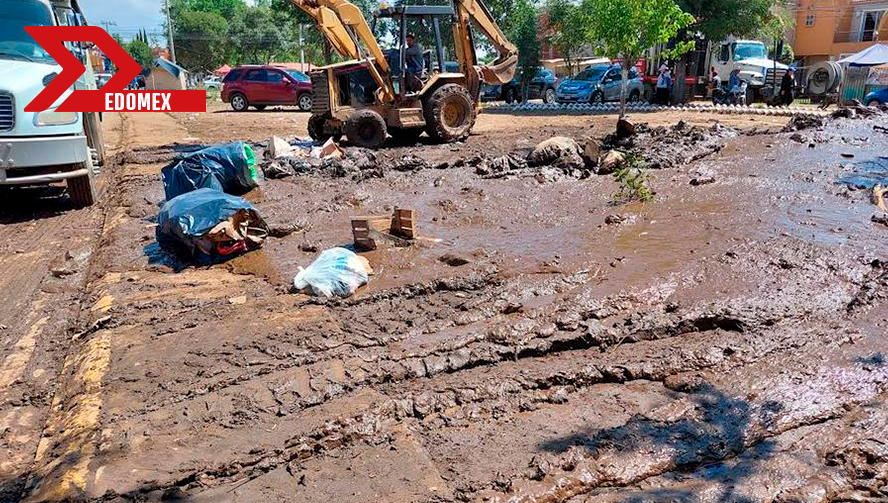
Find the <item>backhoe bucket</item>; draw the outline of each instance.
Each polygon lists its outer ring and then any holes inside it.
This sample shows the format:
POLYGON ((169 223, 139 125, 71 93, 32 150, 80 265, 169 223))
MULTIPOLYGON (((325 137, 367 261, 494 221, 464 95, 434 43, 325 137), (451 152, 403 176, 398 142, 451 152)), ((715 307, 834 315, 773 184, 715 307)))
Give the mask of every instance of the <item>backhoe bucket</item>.
POLYGON ((501 61, 495 61, 489 65, 484 65, 479 68, 482 80, 486 83, 492 85, 500 85, 508 83, 514 78, 517 66, 518 59, 517 55, 512 55, 501 61))

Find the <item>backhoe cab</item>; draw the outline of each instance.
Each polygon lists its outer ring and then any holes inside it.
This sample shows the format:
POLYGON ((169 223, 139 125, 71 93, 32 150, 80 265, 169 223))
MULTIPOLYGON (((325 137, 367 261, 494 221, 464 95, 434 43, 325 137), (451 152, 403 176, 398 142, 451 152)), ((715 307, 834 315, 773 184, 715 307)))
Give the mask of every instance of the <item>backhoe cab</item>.
POLYGON ((351 144, 371 148, 381 147, 389 134, 398 142, 412 142, 425 131, 433 140, 446 143, 465 139, 472 129, 479 106, 481 81, 496 84, 510 81, 514 75, 518 51, 504 36, 483 4, 478 0, 455 0, 451 6, 408 5, 383 8, 373 14, 373 28, 369 27, 356 7, 344 0, 309 4, 302 0, 289 0, 315 18, 321 31, 341 55, 353 60, 320 68, 311 73, 313 88, 312 113, 308 127, 310 136, 315 140, 338 139, 344 134, 351 144), (410 20, 430 23, 435 39, 433 64, 431 49, 424 51, 422 73, 407 74, 406 48, 407 28, 410 20), (478 66, 469 21, 474 21, 498 50, 499 58, 489 66, 478 66), (391 19, 397 28, 399 41, 396 49, 383 52, 372 33, 380 19, 391 19), (453 26, 453 52, 458 62, 458 68, 445 64, 445 53, 441 33, 441 24, 453 26))

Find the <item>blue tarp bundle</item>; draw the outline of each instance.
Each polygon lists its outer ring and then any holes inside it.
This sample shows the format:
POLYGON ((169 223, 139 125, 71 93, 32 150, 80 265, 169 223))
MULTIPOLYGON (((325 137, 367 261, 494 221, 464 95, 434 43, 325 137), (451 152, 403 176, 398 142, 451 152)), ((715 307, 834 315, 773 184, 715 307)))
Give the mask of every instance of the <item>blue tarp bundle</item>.
POLYGON ((267 236, 269 228, 251 203, 245 199, 208 188, 201 188, 175 197, 164 203, 160 211, 156 231, 156 238, 159 244, 164 247, 185 251, 194 258, 203 261, 210 261, 218 257, 236 253, 259 247, 267 236))
POLYGON ((163 169, 161 174, 167 201, 185 193, 202 188, 208 188, 233 194, 241 194, 257 186, 255 168, 255 157, 250 146, 242 142, 234 142, 228 144, 218 145, 180 156, 174 162, 163 169))

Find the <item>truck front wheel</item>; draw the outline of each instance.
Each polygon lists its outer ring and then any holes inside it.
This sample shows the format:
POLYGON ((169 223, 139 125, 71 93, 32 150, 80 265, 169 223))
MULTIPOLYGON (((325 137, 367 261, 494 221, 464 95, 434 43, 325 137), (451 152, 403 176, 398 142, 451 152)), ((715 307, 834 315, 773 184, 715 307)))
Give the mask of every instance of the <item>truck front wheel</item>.
MULTIPOLYGON (((92 174, 88 174, 79 177, 67 179, 68 192, 72 202, 75 207, 81 208, 90 206, 95 203, 95 188, 92 174)), ((87 166, 92 169, 91 161, 87 161, 87 166)))

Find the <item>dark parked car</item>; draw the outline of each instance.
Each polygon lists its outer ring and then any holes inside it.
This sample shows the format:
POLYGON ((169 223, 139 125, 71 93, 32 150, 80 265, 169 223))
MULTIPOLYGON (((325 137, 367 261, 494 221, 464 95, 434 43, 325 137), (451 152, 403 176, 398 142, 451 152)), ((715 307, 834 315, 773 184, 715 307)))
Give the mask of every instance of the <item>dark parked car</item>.
MULTIPOLYGON (((551 103, 555 101, 558 79, 553 71, 544 68, 540 68, 536 76, 530 83, 528 87, 528 99, 537 99, 541 98, 545 103, 551 103)), ((482 99, 489 100, 503 100, 509 103, 522 101, 522 95, 520 85, 520 76, 517 71, 515 76, 511 81, 504 85, 485 85, 482 89, 482 99)))
POLYGON ((262 111, 267 105, 297 105, 302 111, 310 111, 312 106, 312 87, 310 79, 303 73, 290 70, 286 70, 272 66, 240 66, 233 69, 225 76, 221 93, 222 102, 229 103, 235 111, 244 111, 250 106, 262 111))

